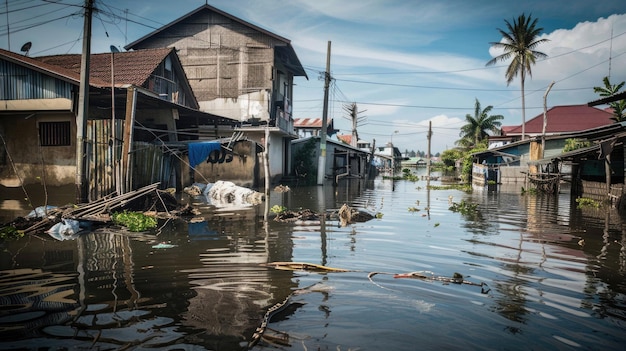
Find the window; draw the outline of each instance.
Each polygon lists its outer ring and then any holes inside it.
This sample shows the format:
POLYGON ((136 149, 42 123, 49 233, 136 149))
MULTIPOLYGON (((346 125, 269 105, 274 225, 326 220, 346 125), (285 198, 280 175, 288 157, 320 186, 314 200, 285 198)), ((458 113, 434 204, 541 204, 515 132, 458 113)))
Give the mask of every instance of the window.
POLYGON ((71 146, 71 125, 69 121, 65 121, 63 122, 40 122, 39 124, 40 146, 71 146))

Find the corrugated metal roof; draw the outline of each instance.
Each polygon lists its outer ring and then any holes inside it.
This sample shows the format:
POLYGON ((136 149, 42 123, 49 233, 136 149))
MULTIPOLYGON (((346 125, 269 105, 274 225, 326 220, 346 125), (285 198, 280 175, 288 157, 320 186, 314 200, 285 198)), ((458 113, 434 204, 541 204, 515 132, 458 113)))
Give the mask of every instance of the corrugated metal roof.
MULTIPOLYGON (((612 124, 615 122, 610 118, 614 116, 607 111, 585 105, 570 105, 568 106, 556 106, 549 109, 546 113, 547 118, 546 133, 553 133, 572 132, 586 130, 612 124)), ((543 125, 543 111, 542 113, 527 121, 525 125, 525 134, 538 134, 542 133, 543 125)), ((522 128, 520 125, 510 129, 503 127, 507 136, 521 134, 522 128)))
MULTIPOLYGON (((174 48, 159 48, 115 53, 114 57, 115 63, 114 69, 116 86, 131 85, 142 86, 158 66, 174 48)), ((29 57, 8 51, 0 49, 0 56, 8 60, 26 65, 35 70, 40 71, 77 84, 80 82, 81 54, 75 54, 36 57, 29 57)), ((97 87, 111 87, 111 52, 101 54, 92 54, 90 58, 90 85, 97 87)))
MULTIPOLYGON (((90 58, 90 85, 107 87, 111 85, 111 59, 114 58, 114 70, 116 86, 127 85, 131 85, 142 86, 159 65, 174 49, 172 48, 160 48, 158 49, 149 49, 123 52, 119 52, 114 54, 108 53, 92 54, 90 58)), ((80 74, 81 58, 81 54, 70 54, 68 55, 60 55, 36 57, 34 59, 43 63, 63 68, 75 73, 78 78, 80 74)))

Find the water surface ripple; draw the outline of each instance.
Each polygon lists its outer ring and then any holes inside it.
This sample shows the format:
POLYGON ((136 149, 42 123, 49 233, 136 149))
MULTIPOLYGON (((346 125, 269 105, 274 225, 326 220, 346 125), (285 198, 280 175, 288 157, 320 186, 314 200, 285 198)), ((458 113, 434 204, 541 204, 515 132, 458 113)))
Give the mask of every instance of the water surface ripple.
POLYGON ((372 183, 354 182, 338 187, 293 187, 289 193, 272 193, 267 204, 246 208, 214 208, 196 201, 203 213, 193 221, 171 221, 156 232, 135 234, 113 229, 99 229, 70 242, 33 237, 3 244, 0 272, 0 349, 74 348, 240 350, 245 348, 267 308, 291 295, 288 305, 269 320, 266 336, 254 349, 308 350, 493 350, 565 349, 578 350, 622 349, 626 338, 626 261, 624 221, 613 209, 578 209, 565 186, 557 196, 520 195, 518 189, 475 189, 471 194, 456 190, 429 190, 425 182, 395 181, 378 178, 372 183), (344 203, 380 216, 372 220, 343 227, 335 220, 306 221, 291 223, 276 222, 268 208, 276 204, 292 209, 306 208, 321 212, 337 210, 344 203), (307 262, 350 270, 346 272, 325 272, 278 270, 264 264, 279 261, 307 262), (463 202, 477 205, 477 210, 464 213, 450 211, 451 205, 463 202), (394 274, 417 272, 428 279, 394 277, 394 274), (468 284, 455 284, 451 278, 461 275, 468 284))

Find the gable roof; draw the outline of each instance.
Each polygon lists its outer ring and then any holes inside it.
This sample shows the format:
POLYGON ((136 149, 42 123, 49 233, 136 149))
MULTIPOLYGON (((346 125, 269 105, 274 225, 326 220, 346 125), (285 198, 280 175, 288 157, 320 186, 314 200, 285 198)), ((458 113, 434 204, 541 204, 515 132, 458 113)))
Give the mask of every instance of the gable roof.
POLYGON ((242 25, 268 36, 283 44, 274 47, 279 57, 282 57, 284 64, 292 70, 294 75, 308 77, 291 44, 290 40, 262 28, 216 8, 207 4, 205 4, 183 16, 179 18, 128 44, 124 48, 128 50, 141 47, 141 43, 148 39, 161 33, 172 27, 189 19, 195 15, 205 11, 216 13, 242 25))
MULTIPOLYGON (((607 111, 585 105, 569 105, 567 106, 555 106, 546 111, 547 122, 546 129, 546 133, 552 134, 557 133, 581 131, 612 124, 615 122, 611 119, 613 115, 607 111)), ((527 122, 525 126, 525 133, 530 134, 541 134, 543 127, 543 112, 527 122)), ((521 134, 521 125, 506 130, 506 135, 514 135, 521 134)))
MULTIPOLYGON (((121 86, 130 85, 143 86, 154 71, 168 55, 175 50, 172 48, 159 48, 115 53, 114 55, 110 53, 92 54, 90 58, 90 85, 102 87, 110 87, 111 83, 111 58, 113 56, 114 64, 115 86, 121 86)), ((59 55, 36 57, 35 60, 68 70, 80 77, 81 54, 69 54, 67 55, 59 55)))
MULTIPOLYGON (((7 61, 21 65, 42 73, 49 75, 67 82, 79 84, 80 80, 80 72, 76 73, 75 71, 49 63, 43 62, 31 57, 26 56, 2 49, 0 49, 0 58, 7 60, 7 61)), ((95 82, 89 82, 93 84, 95 82)))

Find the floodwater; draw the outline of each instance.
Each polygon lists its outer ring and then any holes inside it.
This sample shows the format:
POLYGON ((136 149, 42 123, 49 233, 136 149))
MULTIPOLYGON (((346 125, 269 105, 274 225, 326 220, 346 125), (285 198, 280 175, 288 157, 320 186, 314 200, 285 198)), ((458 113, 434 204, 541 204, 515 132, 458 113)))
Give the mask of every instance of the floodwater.
MULTIPOLYGON (((356 181, 337 186, 292 187, 288 193, 272 193, 266 204, 245 208, 214 208, 195 198, 192 203, 203 212, 199 221, 161 221, 159 231, 131 233, 112 228, 100 228, 71 240, 58 241, 50 237, 34 236, 3 244, 0 256, 0 349, 128 349, 245 350, 268 308, 290 296, 284 308, 270 317, 264 336, 252 349, 309 350, 623 350, 626 339, 626 229, 623 219, 613 209, 577 208, 566 185, 557 196, 520 195, 518 189, 502 187, 500 191, 476 190, 470 194, 455 190, 427 190, 426 181, 395 181, 379 178, 369 183, 356 181), (343 204, 383 216, 341 228, 337 221, 282 223, 274 221, 270 206, 281 205, 291 210, 305 208, 320 212, 339 208, 343 204), (346 272, 327 272, 279 270, 262 264, 280 261, 306 262, 350 270, 346 272), (478 203, 477 212, 461 213, 449 210, 451 203, 478 203), (422 278, 400 279, 393 274, 420 272, 422 278), (470 284, 455 284, 451 278, 457 274, 470 284)), ((11 215, 21 213, 14 205, 11 215)))

